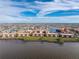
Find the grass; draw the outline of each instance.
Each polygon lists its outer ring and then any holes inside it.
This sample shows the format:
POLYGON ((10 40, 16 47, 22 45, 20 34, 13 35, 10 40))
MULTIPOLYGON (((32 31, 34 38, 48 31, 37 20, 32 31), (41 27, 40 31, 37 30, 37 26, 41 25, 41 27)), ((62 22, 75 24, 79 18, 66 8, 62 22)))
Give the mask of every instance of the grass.
POLYGON ((63 42, 79 42, 79 38, 61 38, 65 41, 63 42))
POLYGON ((21 40, 25 40, 34 41, 38 40, 51 42, 79 42, 79 38, 68 38, 56 37, 40 37, 30 36, 28 37, 17 37, 17 39, 21 40))
POLYGON ((40 37, 30 36, 28 37, 17 37, 17 39, 29 40, 47 40, 52 41, 58 38, 54 37, 40 37))
MULTIPOLYGON (((63 44, 65 42, 79 42, 79 38, 74 38, 76 37, 72 38, 68 38, 58 37, 43 37, 37 36, 39 37, 33 36, 27 36, 29 37, 26 36, 24 37, 17 37, 13 38, 14 39, 17 40, 32 41, 36 41, 47 42, 54 43, 63 44)), ((11 40, 13 39, 12 38, 8 38, 10 39, 7 38, 6 40, 10 40, 9 39, 11 40)), ((3 40, 3 39, 2 38, 2 40, 3 40)))

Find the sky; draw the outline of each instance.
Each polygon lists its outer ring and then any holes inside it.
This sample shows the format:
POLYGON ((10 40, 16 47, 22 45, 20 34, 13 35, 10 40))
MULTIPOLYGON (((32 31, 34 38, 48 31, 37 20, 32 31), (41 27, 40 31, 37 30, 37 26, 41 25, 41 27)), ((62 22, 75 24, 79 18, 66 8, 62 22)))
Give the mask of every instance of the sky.
POLYGON ((0 0, 0 23, 79 23, 79 0, 0 0))

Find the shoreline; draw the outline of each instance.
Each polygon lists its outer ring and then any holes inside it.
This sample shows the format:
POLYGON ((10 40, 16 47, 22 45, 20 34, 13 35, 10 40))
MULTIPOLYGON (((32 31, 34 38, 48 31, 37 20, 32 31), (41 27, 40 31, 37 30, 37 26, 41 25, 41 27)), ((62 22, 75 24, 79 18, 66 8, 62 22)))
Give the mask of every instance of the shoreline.
POLYGON ((54 43, 58 43, 71 42, 79 42, 79 38, 68 38, 56 37, 17 37, 15 38, 0 38, 0 40, 22 40, 28 42, 45 42, 54 43))

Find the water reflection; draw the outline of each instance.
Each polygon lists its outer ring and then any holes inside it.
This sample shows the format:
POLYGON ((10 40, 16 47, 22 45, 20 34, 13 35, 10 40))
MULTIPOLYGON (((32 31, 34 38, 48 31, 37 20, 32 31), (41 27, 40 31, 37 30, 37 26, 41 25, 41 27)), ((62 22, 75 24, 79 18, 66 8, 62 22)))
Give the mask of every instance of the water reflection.
POLYGON ((28 41, 20 40, 16 40, 16 43, 19 44, 23 44, 27 42, 28 41))
POLYGON ((63 43, 65 44, 61 46, 61 45, 55 43, 41 42, 26 42, 18 40, 6 40, 8 41, 4 40, 1 40, 0 43, 0 59, 79 59, 79 43, 63 43))

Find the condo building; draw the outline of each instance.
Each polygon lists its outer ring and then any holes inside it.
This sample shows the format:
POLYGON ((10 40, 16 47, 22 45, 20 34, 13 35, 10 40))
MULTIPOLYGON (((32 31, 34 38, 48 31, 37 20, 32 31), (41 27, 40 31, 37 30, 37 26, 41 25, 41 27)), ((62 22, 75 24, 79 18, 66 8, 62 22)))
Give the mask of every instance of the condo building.
POLYGON ((79 37, 79 27, 76 25, 72 26, 72 23, 71 25, 63 24, 64 25, 60 24, 0 24, 0 38, 11 38, 22 37, 27 36, 25 37, 33 36, 46 37, 63 37, 68 38, 66 37, 70 38, 75 37, 79 37))
POLYGON ((39 28, 35 27, 37 28, 33 27, 31 27, 28 29, 29 28, 25 29, 17 30, 15 31, 9 30, 1 32, 0 33, 0 38, 13 38, 18 37, 31 36, 39 36, 44 37, 42 36, 47 37, 47 36, 50 37, 71 37, 69 38, 74 37, 74 34, 72 33, 67 32, 69 33, 67 33, 65 29, 62 29, 62 31, 58 29, 50 29, 46 28, 48 29, 43 28, 39 28))

